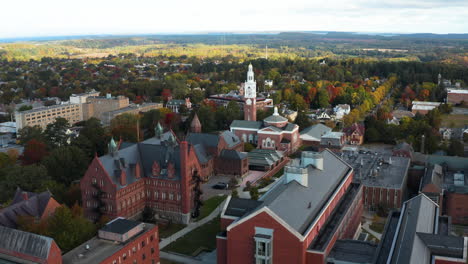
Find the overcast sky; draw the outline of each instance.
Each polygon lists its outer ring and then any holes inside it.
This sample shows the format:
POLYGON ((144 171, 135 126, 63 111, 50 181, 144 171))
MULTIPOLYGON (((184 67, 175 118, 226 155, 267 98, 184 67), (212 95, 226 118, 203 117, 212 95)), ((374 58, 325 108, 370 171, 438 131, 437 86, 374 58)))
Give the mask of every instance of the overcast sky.
POLYGON ((272 0, 238 0, 232 1, 218 0, 65 0, 2 0, 0 4, 0 38, 8 38, 30 36, 41 36, 99 34, 181 33, 215 31, 220 32, 245 31, 343 31, 413 33, 419 32, 442 33, 468 33, 468 0, 286 0, 282 1, 272 0))

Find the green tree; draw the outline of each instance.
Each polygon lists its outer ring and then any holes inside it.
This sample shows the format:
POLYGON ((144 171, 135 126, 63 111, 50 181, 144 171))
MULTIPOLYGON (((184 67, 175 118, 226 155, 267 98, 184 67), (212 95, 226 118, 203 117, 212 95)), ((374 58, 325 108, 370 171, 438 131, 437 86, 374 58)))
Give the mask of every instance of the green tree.
POLYGON ((11 199, 17 187, 21 188, 28 191, 33 191, 42 190, 45 182, 50 178, 45 167, 41 165, 29 165, 27 166, 12 166, 4 168, 0 170, 0 202, 3 202, 9 199, 11 199))
POLYGON ((294 122, 294 123, 298 125, 300 130, 302 130, 312 125, 312 123, 311 121, 305 112, 301 111, 299 111, 297 116, 294 122))
POLYGON ((72 210, 65 206, 57 208, 54 214, 47 221, 49 226, 44 234, 52 237, 62 250, 66 252, 74 248, 92 237, 96 232, 96 226, 90 221, 83 217, 82 209, 76 204, 72 210))
POLYGON ((108 137, 101 123, 98 119, 94 118, 90 118, 89 120, 85 121, 83 127, 80 131, 79 136, 71 143, 74 145, 82 149, 88 157, 93 158, 96 152, 98 156, 104 155, 106 151, 107 141, 108 143, 108 137))
POLYGON ((65 146, 54 149, 41 163, 47 168, 48 172, 52 179, 56 181, 64 184, 67 186, 72 182, 81 178, 84 174, 88 166, 88 160, 85 154, 82 150, 75 146, 65 146))
POLYGON ((452 139, 451 138, 450 143, 448 149, 448 155, 454 156, 458 156, 463 157, 464 155, 464 147, 463 143, 458 140, 452 139))
POLYGON ((215 119, 215 113, 211 110, 210 106, 202 105, 199 109, 197 113, 199 119, 202 126, 203 133, 204 132, 211 132, 215 130, 216 130, 215 119))
POLYGON ((32 109, 34 108, 30 105, 23 105, 17 110, 20 112, 27 111, 32 109))
MULTIPOLYGON (((137 127, 139 116, 134 114, 124 113, 126 114, 119 115, 112 119, 110 127, 112 133, 115 137, 119 138, 119 137, 126 141, 137 142, 137 136, 138 132, 137 127)), ((140 134, 140 138, 142 138, 141 136, 140 134)))
POLYGON ((329 97, 328 92, 324 89, 320 89, 318 95, 318 107, 320 108, 324 108, 328 106, 329 104, 329 97))
POLYGON ((42 129, 41 127, 36 125, 37 126, 27 126, 19 130, 18 135, 18 139, 20 140, 20 144, 24 145, 30 141, 32 139, 39 140, 37 141, 45 142, 45 140, 42 129))
POLYGON ((60 118, 56 118, 55 122, 48 124, 44 132, 46 142, 49 147, 50 148, 54 148, 62 146, 68 145, 69 136, 66 134, 67 130, 70 126, 68 121, 64 118, 58 117, 60 118))

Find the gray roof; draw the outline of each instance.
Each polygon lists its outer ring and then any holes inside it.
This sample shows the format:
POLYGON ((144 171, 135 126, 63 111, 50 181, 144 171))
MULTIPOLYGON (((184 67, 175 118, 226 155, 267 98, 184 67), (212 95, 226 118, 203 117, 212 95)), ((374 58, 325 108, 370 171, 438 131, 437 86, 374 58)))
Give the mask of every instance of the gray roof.
POLYGON ((443 186, 444 179, 443 178, 443 171, 442 166, 441 166, 437 164, 433 165, 429 165, 421 181, 420 187, 420 191, 422 191, 424 187, 428 184, 433 184, 438 187, 442 190, 443 186))
POLYGON ((287 122, 288 120, 288 119, 278 114, 279 115, 274 115, 274 114, 269 116, 264 119, 264 122, 272 123, 276 123, 287 122))
POLYGON ((203 164, 206 164, 212 157, 206 153, 205 148, 204 146, 200 144, 195 144, 194 147, 195 153, 197 157, 199 162, 203 164))
POLYGON ((13 202, 11 205, 5 208, 0 211, 0 225, 1 225, 13 228, 17 228, 17 218, 20 216, 31 216, 37 218, 41 217, 49 201, 52 197, 52 194, 48 191, 40 193, 36 193, 26 192, 28 194, 28 198, 29 199, 25 200, 21 197, 23 192, 22 190, 18 188, 15 194, 13 202))
POLYGON ((321 137, 328 132, 332 131, 332 129, 331 128, 320 123, 315 125, 314 125, 304 129, 300 134, 301 135, 301 139, 308 140, 313 140, 320 141, 321 137))
POLYGON ((99 159, 112 180, 116 185, 118 189, 125 187, 121 185, 119 179, 122 170, 126 172, 126 181, 127 185, 131 184, 139 180, 135 174, 135 167, 138 163, 142 172, 142 177, 152 177, 152 167, 155 161, 158 163, 161 169, 161 177, 169 179, 165 173, 165 170, 171 161, 175 166, 175 175, 174 180, 178 179, 180 175, 180 149, 177 144, 173 144, 167 141, 162 141, 156 138, 152 138, 117 151, 114 155, 109 154, 99 157, 99 159))
POLYGON ((343 133, 341 132, 334 132, 330 131, 323 135, 322 136, 320 142, 321 145, 326 146, 342 146, 341 138, 343 135, 343 133))
POLYGON ((271 166, 272 165, 276 162, 280 160, 283 156, 279 151, 267 149, 255 149, 247 153, 249 160, 249 165, 267 166, 271 166))
MULTIPOLYGON (((146 223, 141 227, 143 227, 143 231, 130 238, 127 242, 123 243, 116 243, 113 241, 97 238, 99 237, 94 237, 68 252, 62 256, 64 264, 79 264, 100 263, 109 257, 115 254, 121 250, 125 247, 132 241, 141 239, 142 234, 143 235, 155 226, 152 224, 146 223), (89 247, 87 250, 87 246, 89 247)), ((151 256, 147 256, 148 258, 151 256)))
POLYGON ((6 227, 0 226, 0 248, 6 252, 19 253, 34 257, 41 259, 47 259, 53 239, 48 237, 35 234, 14 229, 6 227))
POLYGON ((323 170, 316 169, 312 166, 307 166, 308 174, 308 186, 306 187, 294 180, 286 183, 284 175, 273 188, 260 198, 266 206, 298 232, 302 234, 305 232, 320 211, 322 207, 328 200, 337 187, 352 168, 332 152, 327 149, 321 152, 323 156, 323 170))
POLYGON ((228 146, 230 148, 235 146, 241 143, 241 140, 232 132, 228 130, 221 132, 220 137, 221 135, 228 146))
POLYGON ((187 141, 193 145, 200 144, 206 147, 217 147, 218 145, 219 139, 219 135, 217 134, 203 133, 189 133, 186 138, 187 141))
POLYGON ((407 176, 410 163, 410 159, 406 157, 398 157, 387 155, 364 154, 354 153, 350 153, 346 154, 343 154, 343 158, 355 169, 355 175, 354 177, 356 181, 360 181, 363 185, 368 186, 391 188, 395 189, 402 188, 406 185, 407 176))
POLYGON ((259 121, 255 121, 239 120, 234 120, 229 127, 234 128, 232 127, 239 128, 257 129, 261 129, 263 126, 263 122, 259 121))
POLYGON ((463 237, 444 235, 424 233, 419 233, 418 231, 417 235, 431 252, 431 253, 436 255, 450 257, 463 258, 464 244, 464 239, 463 237))
POLYGON ((398 144, 394 147, 394 150, 401 150, 413 152, 413 149, 411 145, 405 142, 402 142, 398 144))
POLYGON ((135 227, 141 224, 140 222, 135 221, 122 218, 118 218, 103 226, 100 230, 103 231, 113 233, 124 234, 126 233, 135 227))
POLYGON ((241 160, 247 158, 247 154, 236 150, 231 150, 225 149, 221 151, 220 156, 221 158, 235 160, 241 160))
POLYGON ((250 199, 247 199, 232 197, 229 202, 226 208, 225 215, 239 217, 241 217, 249 213, 260 206, 263 202, 254 200, 250 199))
POLYGON ((376 251, 377 245, 368 242, 356 240, 338 240, 334 245, 327 259, 328 263, 334 263, 334 261, 344 262, 349 263, 358 263, 362 264, 373 263, 372 260, 376 251))
POLYGON ((437 205, 425 195, 419 195, 405 202, 400 219, 400 226, 396 233, 394 240, 395 247, 393 253, 390 254, 389 258, 392 264, 419 264, 417 263, 426 264, 430 258, 430 252, 427 248, 422 240, 417 237, 416 233, 433 233, 435 230, 439 213, 437 205))

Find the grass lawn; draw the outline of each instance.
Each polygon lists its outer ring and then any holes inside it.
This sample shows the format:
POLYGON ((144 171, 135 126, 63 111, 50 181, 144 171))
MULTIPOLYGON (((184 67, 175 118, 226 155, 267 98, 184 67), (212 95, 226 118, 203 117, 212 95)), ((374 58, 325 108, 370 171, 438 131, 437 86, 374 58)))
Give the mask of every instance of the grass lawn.
POLYGON ((369 227, 371 229, 376 232, 380 234, 382 234, 385 226, 385 224, 377 222, 373 222, 369 227))
POLYGON ((220 218, 218 217, 211 221, 195 229, 181 238, 170 244, 163 249, 163 251, 171 252, 175 252, 181 254, 192 256, 195 252, 199 252, 200 248, 210 251, 214 250, 216 247, 216 236, 220 229, 220 218))
POLYGON ((186 227, 187 226, 182 224, 178 224, 170 223, 172 224, 164 225, 159 225, 159 234, 160 238, 164 238, 168 237, 182 229, 186 227))
POLYGON ((200 210, 200 214, 198 218, 196 219, 197 221, 202 219, 207 216, 212 212, 225 200, 227 196, 225 195, 221 195, 223 196, 216 196, 212 197, 202 202, 204 203, 200 210))
POLYGON ((450 114, 448 115, 443 115, 442 118, 442 126, 445 127, 452 127, 452 126, 457 128, 464 127, 464 125, 468 124, 468 115, 458 114, 450 114))

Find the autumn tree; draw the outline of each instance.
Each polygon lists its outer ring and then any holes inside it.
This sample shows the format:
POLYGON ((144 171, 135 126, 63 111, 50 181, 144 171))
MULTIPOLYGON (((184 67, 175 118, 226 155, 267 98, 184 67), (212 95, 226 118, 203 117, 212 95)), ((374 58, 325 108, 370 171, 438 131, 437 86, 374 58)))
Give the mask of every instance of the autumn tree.
POLYGON ((23 154, 19 157, 23 165, 27 165, 39 163, 48 153, 46 144, 37 140, 33 139, 30 139, 24 148, 23 154))
POLYGON ((65 146, 54 149, 41 163, 47 168, 48 172, 52 179, 56 181, 64 184, 67 186, 72 182, 81 178, 84 174, 88 166, 88 160, 84 152, 79 148, 75 146, 65 146))

